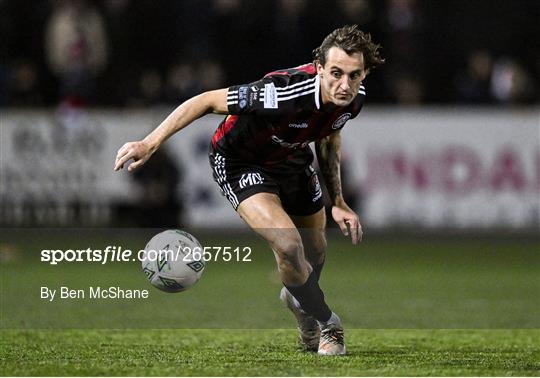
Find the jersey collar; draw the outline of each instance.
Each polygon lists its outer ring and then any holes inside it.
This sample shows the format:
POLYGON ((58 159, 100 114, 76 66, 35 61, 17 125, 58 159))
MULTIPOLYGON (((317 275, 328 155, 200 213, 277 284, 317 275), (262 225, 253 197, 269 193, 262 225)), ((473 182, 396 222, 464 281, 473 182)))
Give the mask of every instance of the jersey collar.
POLYGON ((317 74, 316 73, 315 88, 314 96, 316 108, 319 110, 320 108, 320 76, 317 74))

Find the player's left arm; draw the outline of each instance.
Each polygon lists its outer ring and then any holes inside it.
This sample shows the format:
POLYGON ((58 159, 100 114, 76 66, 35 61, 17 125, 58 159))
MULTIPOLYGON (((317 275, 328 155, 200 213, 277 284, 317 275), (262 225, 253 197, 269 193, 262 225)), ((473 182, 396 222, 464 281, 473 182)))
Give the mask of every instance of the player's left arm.
POLYGON ((316 151, 320 169, 325 182, 332 205, 332 215, 334 219, 339 226, 344 235, 348 235, 350 230, 351 239, 353 244, 356 244, 362 240, 362 230, 358 216, 346 203, 343 197, 342 190, 340 170, 341 152, 341 137, 339 131, 337 131, 315 143, 316 151))

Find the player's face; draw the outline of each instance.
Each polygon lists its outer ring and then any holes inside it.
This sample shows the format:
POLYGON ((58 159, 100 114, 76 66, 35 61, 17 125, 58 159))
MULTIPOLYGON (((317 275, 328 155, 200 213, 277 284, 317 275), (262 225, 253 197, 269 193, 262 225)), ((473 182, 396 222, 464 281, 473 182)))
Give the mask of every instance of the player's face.
POLYGON ((323 104, 333 104, 342 107, 349 105, 354 99, 358 93, 361 84, 367 74, 364 64, 364 58, 362 53, 355 53, 348 55, 345 51, 338 47, 333 47, 328 50, 326 62, 324 68, 321 64, 317 64, 317 72, 321 78, 321 94, 323 104))

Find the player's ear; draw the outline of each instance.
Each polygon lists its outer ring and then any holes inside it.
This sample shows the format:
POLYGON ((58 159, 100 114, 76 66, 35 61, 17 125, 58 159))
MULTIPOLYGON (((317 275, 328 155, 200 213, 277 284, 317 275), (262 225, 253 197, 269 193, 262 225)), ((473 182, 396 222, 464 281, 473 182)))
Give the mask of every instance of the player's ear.
POLYGON ((315 65, 317 72, 317 74, 321 75, 323 73, 324 69, 324 68, 321 64, 319 60, 317 60, 315 61, 315 65))

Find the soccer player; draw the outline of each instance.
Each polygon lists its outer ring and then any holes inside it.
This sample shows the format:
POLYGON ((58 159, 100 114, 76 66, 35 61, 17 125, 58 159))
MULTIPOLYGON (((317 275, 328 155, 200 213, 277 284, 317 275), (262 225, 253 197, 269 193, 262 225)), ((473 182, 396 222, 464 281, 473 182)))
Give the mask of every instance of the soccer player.
POLYGON ((334 30, 314 52, 314 62, 289 69, 275 71, 252 83, 205 92, 182 103, 154 130, 142 140, 124 144, 118 151, 114 169, 119 170, 132 158, 127 171, 132 171, 144 164, 166 139, 209 112, 226 115, 211 139, 209 156, 214 178, 223 193, 243 220, 267 241, 274 252, 280 277, 284 285, 280 297, 297 318, 301 342, 306 350, 317 351, 321 355, 345 355, 344 333, 340 319, 328 306, 318 282, 325 259, 325 216, 318 177, 311 165, 314 157, 309 143, 314 141, 320 168, 332 202, 331 214, 345 236, 350 235, 353 245, 362 240, 362 231, 358 216, 345 202, 342 195, 340 177, 340 131, 348 120, 357 116, 361 109, 366 95, 366 90, 362 83, 369 71, 384 62, 379 53, 380 46, 372 42, 370 35, 359 30, 357 26, 347 26, 334 30))

